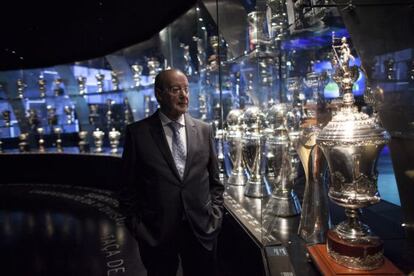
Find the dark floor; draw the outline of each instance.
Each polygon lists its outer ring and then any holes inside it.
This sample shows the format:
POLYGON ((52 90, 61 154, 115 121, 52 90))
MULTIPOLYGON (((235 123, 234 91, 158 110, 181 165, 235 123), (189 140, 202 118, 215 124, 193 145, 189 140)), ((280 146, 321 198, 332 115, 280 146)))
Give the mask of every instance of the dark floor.
MULTIPOLYGON (((93 188, 64 185, 42 184, 0 184, 0 275, 44 276, 55 275, 63 276, 70 275, 78 276, 123 275, 145 276, 146 272, 141 262, 137 244, 123 224, 123 217, 118 213, 117 202, 110 191, 93 188)), ((224 228, 228 230, 223 232, 222 239, 235 241, 220 252, 222 276, 262 275, 261 253, 239 226, 228 220, 224 228)), ((383 200, 399 205, 399 197, 389 154, 386 149, 381 155, 378 165, 379 176, 378 185, 383 200)), ((386 233, 377 233, 388 239, 398 241, 397 237, 388 237, 386 233)), ((399 246, 386 248, 387 253, 403 247, 399 246)), ((375 212, 387 216, 387 210, 376 210, 375 212)), ((396 219, 394 214, 389 219, 396 219)), ((379 225, 374 229, 382 229, 379 225)))
POLYGON ((138 249, 135 241, 124 226, 122 218, 117 211, 117 202, 113 200, 110 192, 96 189, 45 185, 18 185, 0 185, 1 208, 0 213, 0 245, 1 251, 0 255, 1 275, 72 275, 77 276, 86 275, 90 276, 99 275, 147 275, 140 260, 138 249))

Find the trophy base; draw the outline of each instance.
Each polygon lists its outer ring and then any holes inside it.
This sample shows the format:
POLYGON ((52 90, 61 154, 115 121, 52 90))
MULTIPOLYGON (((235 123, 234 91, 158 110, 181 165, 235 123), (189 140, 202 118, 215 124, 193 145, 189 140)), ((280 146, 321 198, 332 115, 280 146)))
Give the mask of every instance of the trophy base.
POLYGON ((327 235, 327 250, 330 257, 343 266, 356 270, 373 270, 382 266, 384 261, 383 252, 383 242, 378 237, 370 236, 369 239, 346 240, 341 238, 334 230, 328 230, 327 235))
POLYGON ((345 267, 337 263, 328 255, 327 248, 326 244, 317 244, 315 245, 307 246, 307 249, 310 255, 312 260, 316 265, 322 275, 405 275, 396 266, 385 257, 382 266, 374 270, 362 271, 364 270, 356 270, 345 267))
POLYGON ((242 174, 231 174, 231 175, 227 181, 228 185, 235 186, 245 186, 246 184, 246 177, 242 174))
POLYGON ((257 198, 261 198, 269 196, 272 192, 271 188, 269 184, 265 178, 260 179, 262 180, 257 181, 253 181, 249 180, 246 185, 245 190, 245 196, 250 197, 257 198))
POLYGON ((295 192, 291 191, 292 192, 285 193, 282 195, 272 194, 271 198, 269 201, 268 205, 270 209, 269 212, 273 215, 280 217, 289 217, 299 215, 301 212, 301 207, 300 202, 295 192))

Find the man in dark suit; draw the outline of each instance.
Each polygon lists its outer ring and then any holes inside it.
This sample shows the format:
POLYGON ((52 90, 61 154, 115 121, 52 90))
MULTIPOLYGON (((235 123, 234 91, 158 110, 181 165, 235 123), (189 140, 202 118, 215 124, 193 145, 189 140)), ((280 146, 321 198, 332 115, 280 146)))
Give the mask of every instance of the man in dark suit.
POLYGON ((180 258, 184 276, 215 275, 215 258, 216 240, 221 226, 224 185, 219 180, 218 162, 214 147, 212 129, 209 125, 193 118, 187 114, 189 99, 189 84, 186 76, 180 70, 170 69, 159 73, 155 80, 155 95, 160 107, 152 116, 127 126, 126 130, 123 157, 125 182, 120 192, 120 207, 127 217, 127 225, 138 241, 141 257, 149 275, 176 275, 180 258))

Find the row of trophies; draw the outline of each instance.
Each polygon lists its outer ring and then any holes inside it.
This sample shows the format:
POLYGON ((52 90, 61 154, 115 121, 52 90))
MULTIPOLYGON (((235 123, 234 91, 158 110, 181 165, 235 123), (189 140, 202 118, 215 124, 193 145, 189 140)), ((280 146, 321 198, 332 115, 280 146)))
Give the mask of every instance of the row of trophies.
MULTIPOLYGON (((106 134, 97 127, 92 133, 93 140, 94 144, 93 151, 95 153, 104 153, 105 151, 103 146, 106 134)), ((119 149, 121 134, 119 131, 114 128, 109 131, 107 135, 109 140, 111 154, 119 154, 119 149)), ((80 131, 78 134, 79 139, 78 143, 79 153, 87 153, 91 151, 91 149, 88 138, 89 135, 87 131, 80 131)), ((37 152, 42 153, 48 152, 47 151, 45 136, 45 129, 40 127, 36 129, 37 143, 37 152)), ((56 148, 56 152, 61 153, 64 151, 63 143, 62 138, 62 128, 58 127, 53 128, 53 133, 55 137, 53 144, 54 144, 56 148)), ((18 142, 19 151, 22 153, 30 152, 29 133, 22 133, 18 136, 19 144, 18 142)), ((0 153, 2 152, 0 142, 0 153)))
POLYGON ((242 110, 233 110, 228 114, 226 122, 228 128, 215 131, 222 179, 230 186, 244 186, 244 196, 258 198, 270 197, 264 211, 276 216, 287 217, 301 214, 298 234, 309 244, 326 243, 326 249, 330 260, 351 269, 362 270, 372 270, 381 267, 384 262, 382 240, 373 234, 369 226, 361 222, 359 218, 362 208, 378 203, 380 199, 377 187, 377 177, 376 164, 381 150, 390 138, 389 134, 381 127, 375 111, 373 117, 361 112, 354 104, 353 85, 358 78, 359 70, 357 66, 350 66, 349 62, 353 58, 345 37, 338 40, 333 32, 332 41, 332 65, 334 69, 333 78, 340 88, 342 99, 341 104, 329 119, 320 115, 324 108, 323 100, 317 92, 306 104, 299 98, 290 105, 282 103, 273 105, 264 111, 255 106, 242 110), (347 219, 330 229, 328 197, 336 204, 345 208, 347 219), (299 164, 303 165, 306 181, 302 207, 293 189, 299 164), (325 161, 329 169, 330 181, 327 192, 322 176, 325 161), (230 173, 224 166, 231 163, 230 173))
MULTIPOLYGON (((157 58, 152 57, 147 59, 148 75, 148 79, 147 83, 153 83, 156 75, 162 70, 161 64, 157 58)), ((130 66, 132 74, 133 82, 132 88, 140 88, 143 84, 143 66, 138 64, 134 64, 130 66)), ((37 80, 37 84, 40 98, 45 98, 47 95, 48 85, 43 73, 40 73, 37 80)), ((60 96, 65 93, 64 84, 64 80, 59 77, 53 80, 52 90, 54 96, 60 96)), ((117 91, 123 89, 120 80, 120 74, 115 71, 110 71, 111 79, 111 89, 107 91, 117 91)), ((95 74, 96 84, 96 90, 90 92, 101 93, 105 92, 105 74, 99 72, 95 74)), ((87 84, 87 78, 80 74, 76 79, 78 87, 78 91, 80 95, 84 95, 88 93, 87 84)), ((17 91, 17 97, 21 99, 25 98, 25 91, 28 86, 21 77, 16 81, 17 91)))

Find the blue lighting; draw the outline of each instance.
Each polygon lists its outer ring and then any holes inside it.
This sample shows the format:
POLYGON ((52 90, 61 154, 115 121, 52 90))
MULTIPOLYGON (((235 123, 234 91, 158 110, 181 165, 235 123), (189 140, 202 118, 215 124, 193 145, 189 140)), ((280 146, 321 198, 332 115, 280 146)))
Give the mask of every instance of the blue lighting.
MULTIPOLYGON (((339 97, 339 88, 338 86, 331 77, 328 83, 324 89, 324 97, 330 99, 339 97)), ((360 70, 359 78, 357 80, 354 84, 353 88, 353 92, 355 96, 362 96, 365 90, 366 82, 366 78, 364 73, 360 70)), ((331 76, 332 71, 332 67, 330 61, 321 61, 314 64, 313 68, 316 73, 328 72, 328 75, 331 76)), ((361 64, 359 57, 354 59, 356 60, 350 62, 351 66, 355 65, 360 66, 361 64)))

